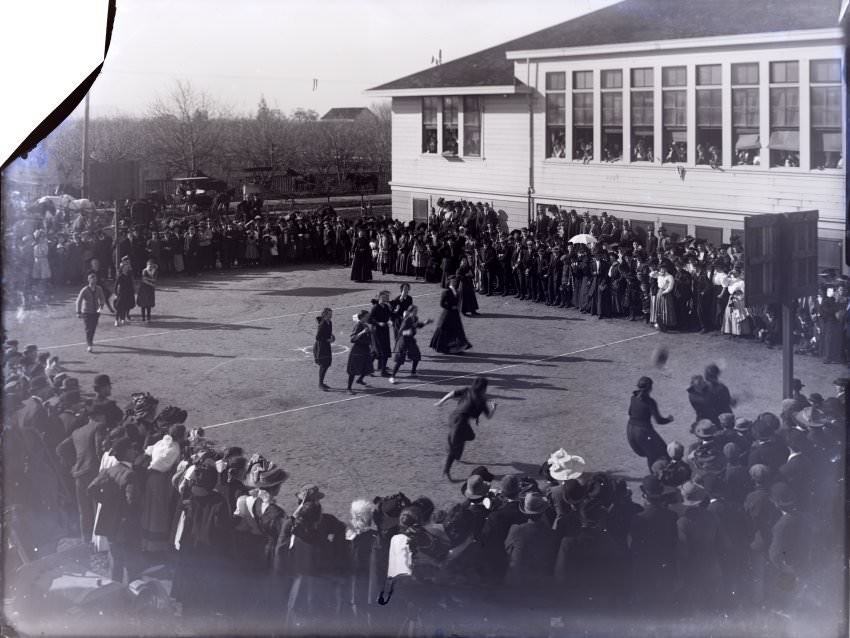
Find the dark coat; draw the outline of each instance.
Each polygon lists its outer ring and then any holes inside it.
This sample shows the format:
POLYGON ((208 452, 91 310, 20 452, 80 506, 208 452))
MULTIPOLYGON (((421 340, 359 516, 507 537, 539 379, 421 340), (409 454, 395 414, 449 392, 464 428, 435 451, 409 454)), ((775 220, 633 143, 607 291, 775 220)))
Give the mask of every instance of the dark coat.
POLYGON ((798 577, 804 572, 811 556, 812 547, 810 542, 811 534, 807 521, 803 515, 796 511, 790 511, 782 514, 772 529, 772 536, 768 554, 771 563, 785 576, 798 577))
POLYGON ((71 476, 75 478, 94 475, 99 471, 100 457, 104 432, 102 426, 95 422, 91 421, 73 431, 71 435, 60 443, 56 449, 57 455, 67 466, 71 467, 71 476))
POLYGON ((632 555, 634 573, 638 581, 645 581, 649 583, 661 583, 675 572, 678 538, 677 523, 678 515, 662 504, 650 503, 632 519, 630 533, 630 547, 632 555))
POLYGON ((318 323, 313 352, 315 364, 322 366, 330 366, 332 361, 331 340, 333 328, 331 320, 320 320, 318 323))
POLYGON ((756 464, 761 464, 766 466, 773 472, 777 472, 781 466, 785 463, 788 457, 788 449, 784 444, 775 439, 771 439, 763 442, 758 441, 752 444, 748 457, 748 465, 751 467, 756 464))
POLYGON ((505 542, 511 529, 515 525, 521 525, 527 521, 526 515, 521 512, 519 508, 520 502, 513 501, 503 501, 500 506, 487 517, 480 535, 482 548, 485 558, 483 566, 485 577, 493 582, 500 582, 505 576, 508 566, 508 557, 505 547, 505 542))
POLYGON ((530 520, 524 523, 512 526, 505 541, 505 548, 509 562, 506 578, 507 584, 536 590, 543 589, 550 583, 553 573, 553 567, 558 549, 558 539, 545 517, 538 517, 537 520, 530 520))
POLYGON ((96 501, 102 503, 94 532, 98 535, 107 537, 109 541, 135 545, 140 541, 141 526, 139 521, 141 508, 142 478, 140 474, 124 463, 119 463, 100 472, 88 487, 88 494, 96 501))

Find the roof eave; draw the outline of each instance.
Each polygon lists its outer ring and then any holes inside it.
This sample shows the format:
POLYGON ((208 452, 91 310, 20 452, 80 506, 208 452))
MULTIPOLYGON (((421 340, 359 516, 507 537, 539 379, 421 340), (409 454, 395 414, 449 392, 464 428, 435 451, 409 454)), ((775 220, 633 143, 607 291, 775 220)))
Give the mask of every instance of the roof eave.
POLYGON ((523 84, 517 83, 510 85, 460 86, 411 88, 399 89, 383 89, 377 88, 364 91, 365 95, 381 97, 412 97, 435 96, 470 95, 500 95, 523 94, 527 93, 527 87, 523 84))
POLYGON ((689 38, 610 44, 591 46, 506 51, 506 59, 520 61, 529 59, 575 57, 589 57, 614 54, 627 54, 641 52, 738 46, 812 41, 821 42, 835 41, 840 44, 843 36, 842 30, 837 27, 831 28, 748 34, 741 34, 695 38, 689 38))

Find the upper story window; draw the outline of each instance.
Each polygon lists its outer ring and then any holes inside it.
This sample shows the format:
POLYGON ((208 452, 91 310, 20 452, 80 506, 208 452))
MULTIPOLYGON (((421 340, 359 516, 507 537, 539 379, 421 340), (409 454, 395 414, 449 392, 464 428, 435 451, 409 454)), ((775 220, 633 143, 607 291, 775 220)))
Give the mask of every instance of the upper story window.
POLYGON ((440 98, 436 97, 424 97, 423 102, 422 139, 422 153, 433 154, 438 153, 438 114, 441 104, 440 98))
POLYGON ((613 162, 622 160, 623 136, 623 72, 619 69, 601 71, 601 119, 602 133, 601 137, 602 151, 602 161, 613 162))
POLYGON ((481 155, 481 101, 479 97, 472 97, 468 96, 463 98, 463 156, 477 157, 481 155))
POLYGON ((654 142, 655 138, 654 123, 654 69, 650 68, 631 69, 631 161, 654 161, 654 142))
POLYGON ((593 159, 593 114, 594 110, 593 99, 593 71, 575 71, 573 75, 573 104, 572 108, 573 158, 581 160, 587 163, 593 159))
POLYGON ((722 127, 721 64, 697 65, 696 70, 696 143, 695 164, 700 165, 708 165, 715 167, 722 164, 722 127))
POLYGON ((770 166, 799 167, 799 63, 795 61, 770 62, 770 166))
POLYGON ((685 87, 687 83, 687 69, 683 65, 674 67, 663 67, 662 72, 662 136, 664 152, 661 160, 666 163, 683 163, 687 161, 687 94, 684 88, 670 88, 674 87, 685 87))
POLYGON ((731 65, 732 103, 732 138, 734 145, 734 163, 740 165, 756 165, 760 164, 761 143, 759 130, 760 126, 759 95, 759 63, 739 63, 731 65))
POLYGON ((546 74, 546 156, 550 158, 564 158, 566 154, 565 144, 566 120, 566 74, 562 72, 551 72, 546 74))
POLYGON ((443 97, 443 155, 457 155, 459 135, 458 129, 459 119, 459 108, 460 98, 456 97, 443 97))
POLYGON ((810 60, 811 164, 811 168, 843 168, 844 164, 842 154, 842 106, 841 63, 838 59, 810 60))

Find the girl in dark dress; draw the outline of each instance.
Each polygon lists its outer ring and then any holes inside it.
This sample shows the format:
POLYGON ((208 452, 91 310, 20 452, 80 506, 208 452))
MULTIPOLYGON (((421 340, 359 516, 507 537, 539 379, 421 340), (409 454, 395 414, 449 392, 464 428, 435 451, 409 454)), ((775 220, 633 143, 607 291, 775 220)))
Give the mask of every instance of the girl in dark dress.
POLYGON ((649 377, 641 377, 631 399, 629 410, 629 419, 627 425, 627 438, 630 446, 636 454, 647 459, 648 466, 651 470, 653 463, 660 458, 669 459, 666 449, 666 444, 654 428, 651 422, 653 418, 660 426, 673 421, 673 416, 661 417, 656 401, 650 396, 653 383, 649 377))
POLYGON ((358 282, 372 281, 372 271, 371 267, 372 257, 372 253, 368 238, 365 236, 365 232, 361 229, 358 233, 352 249, 353 257, 351 280, 358 282))
POLYGON ((401 284, 400 288, 401 294, 394 298, 391 303, 393 331, 395 341, 397 342, 399 337, 398 332, 405 313, 413 304, 413 299, 409 293, 411 285, 405 282, 401 284))
POLYGON ((476 296, 471 268, 467 257, 463 257, 457 271, 457 277, 459 284, 460 312, 465 315, 476 315, 479 307, 476 296))
POLYGON ((390 377, 387 367, 387 363, 392 353, 390 338, 390 328, 392 317, 392 311, 389 301, 389 292, 385 290, 379 293, 378 303, 374 304, 369 314, 367 321, 372 327, 373 347, 374 354, 378 361, 378 367, 383 377, 390 377))
POLYGON ((357 384, 367 385, 364 380, 365 376, 372 373, 372 326, 366 320, 370 312, 362 309, 355 317, 356 322, 352 332, 350 340, 352 344, 347 365, 348 379, 347 388, 350 394, 355 394, 352 385, 357 376, 357 384))
POLYGON ((405 313, 397 338, 394 349, 395 357, 395 364, 389 379, 389 383, 396 383, 395 376, 408 357, 412 362, 411 376, 415 376, 418 364, 421 359, 421 354, 415 337, 418 330, 431 322, 430 318, 424 322, 420 322, 418 318, 418 309, 414 304, 405 313))
POLYGON ((442 294, 440 304, 443 309, 430 343, 430 347, 438 352, 445 354, 456 354, 472 347, 465 335, 458 308, 459 300, 457 292, 457 279, 453 277, 449 280, 449 287, 442 294))
POLYGON ((331 344, 336 340, 333 334, 332 319, 332 310, 329 308, 324 308, 321 315, 317 319, 317 331, 313 351, 315 363, 319 366, 319 388, 326 392, 329 388, 324 381, 326 373, 330 366, 332 361, 331 344))
POLYGON ((115 286, 115 293, 116 297, 115 302, 116 315, 115 326, 123 325, 129 318, 129 312, 135 305, 135 291, 132 273, 132 267, 129 261, 121 263, 120 269, 120 273, 117 278, 115 286))
POLYGON ((458 399, 458 405, 450 417, 450 432, 448 436, 448 452, 442 474, 451 480, 450 473, 451 467, 454 462, 461 459, 466 441, 475 440, 475 435, 470 422, 474 418, 477 424, 481 414, 491 419, 496 409, 496 402, 487 399, 487 392, 488 380, 484 377, 476 377, 470 387, 450 392, 434 405, 439 406, 452 398, 458 399))

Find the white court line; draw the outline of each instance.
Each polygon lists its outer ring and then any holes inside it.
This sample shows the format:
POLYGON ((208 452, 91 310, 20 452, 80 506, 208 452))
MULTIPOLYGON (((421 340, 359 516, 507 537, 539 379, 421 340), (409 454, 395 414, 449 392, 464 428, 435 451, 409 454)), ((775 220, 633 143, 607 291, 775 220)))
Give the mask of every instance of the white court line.
MULTIPOLYGON (((202 328, 180 328, 152 333, 148 332, 139 334, 122 337, 114 337, 96 340, 95 346, 106 343, 129 340, 181 332, 199 330, 209 330, 216 326, 226 327, 274 320, 278 319, 308 315, 318 311, 314 309, 305 312, 291 313, 280 315, 226 323, 221 322, 209 324, 202 328)), ((86 342, 77 342, 68 344, 45 346, 42 350, 56 350, 70 347, 85 346, 86 342)), ((332 308, 333 311, 355 308, 365 308, 367 304, 357 304, 347 306, 332 308)), ((426 297, 441 294, 442 291, 417 295, 417 297, 426 297)), ((204 319, 198 319, 200 322, 204 319)))
POLYGON ((228 421, 212 425, 203 426, 204 430, 230 425, 265 419, 317 408, 329 406, 364 398, 389 394, 401 390, 430 385, 435 385, 450 381, 484 375, 508 369, 557 359, 603 348, 659 334, 657 331, 611 342, 535 360, 527 361, 501 366, 487 370, 448 377, 443 377, 436 381, 431 381, 387 389, 383 391, 365 394, 360 394, 343 399, 299 407, 272 413, 228 421))

